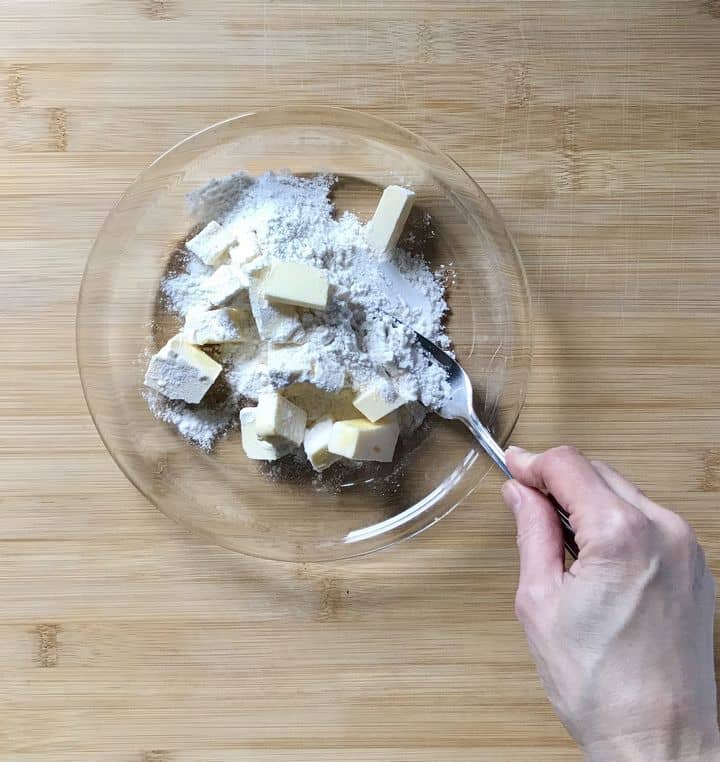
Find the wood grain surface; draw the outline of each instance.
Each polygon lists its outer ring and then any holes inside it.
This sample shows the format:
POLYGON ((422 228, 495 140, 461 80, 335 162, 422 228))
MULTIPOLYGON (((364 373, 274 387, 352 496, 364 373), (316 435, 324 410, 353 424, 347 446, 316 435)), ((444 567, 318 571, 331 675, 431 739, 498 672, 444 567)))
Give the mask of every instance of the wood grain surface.
POLYGON ((2 335, 0 589, 0 757, 15 762, 158 762, 388 760, 434 762, 578 760, 580 756, 546 703, 512 608, 517 565, 512 522, 497 496, 501 480, 493 473, 463 507, 419 539, 360 562, 308 567, 253 561, 199 541, 163 517, 125 480, 104 449, 88 416, 75 367, 74 312, 82 268, 98 226, 131 179, 156 155, 184 136, 218 119, 266 105, 319 103, 361 108, 415 130, 452 154, 491 196, 510 225, 527 267, 536 313, 536 356, 529 397, 514 439, 534 449, 569 441, 614 464, 693 523, 715 571, 720 573, 720 384, 720 3, 716 0, 529 1, 283 0, 4 0, 0 5, 0 327, 2 335))

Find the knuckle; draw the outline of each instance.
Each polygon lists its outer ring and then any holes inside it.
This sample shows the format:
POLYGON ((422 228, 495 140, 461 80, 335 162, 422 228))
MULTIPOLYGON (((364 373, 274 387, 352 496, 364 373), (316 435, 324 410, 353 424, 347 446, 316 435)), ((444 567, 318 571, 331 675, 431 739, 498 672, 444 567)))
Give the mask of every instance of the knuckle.
POLYGON ((685 519, 674 513, 670 513, 665 520, 665 527, 671 543, 675 547, 683 548, 694 547, 697 543, 694 531, 685 519))
POLYGON ((573 446, 569 445, 562 445, 546 451, 541 457, 542 457, 547 467, 566 467, 574 462, 582 456, 579 450, 573 446))
POLYGON ((633 544, 639 538, 645 535, 650 525, 649 519, 640 511, 619 506, 612 506, 603 512, 598 534, 600 539, 608 546, 619 549, 623 549, 633 544))
POLYGON ((628 521, 624 511, 618 508, 612 507, 603 512, 601 525, 604 536, 611 538, 622 536, 627 529, 628 521))
POLYGON ((631 535, 635 536, 644 534, 650 529, 651 523, 650 519, 643 513, 640 510, 633 508, 622 511, 622 517, 620 521, 620 529, 627 535, 631 535))
POLYGON ((542 609, 544 603, 547 599, 547 592, 544 588, 537 585, 521 585, 518 589, 515 598, 515 612, 519 621, 524 624, 531 622, 536 619, 538 614, 542 609))

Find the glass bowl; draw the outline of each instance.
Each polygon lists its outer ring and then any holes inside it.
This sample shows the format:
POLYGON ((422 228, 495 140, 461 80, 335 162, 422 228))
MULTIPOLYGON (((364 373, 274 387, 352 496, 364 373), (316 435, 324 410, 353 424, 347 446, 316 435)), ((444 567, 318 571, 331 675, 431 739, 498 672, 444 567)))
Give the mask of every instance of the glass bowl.
POLYGON ((339 177, 333 198, 339 210, 349 209, 367 220, 384 186, 397 183, 415 190, 418 213, 429 212, 435 235, 425 255, 434 269, 443 266, 451 276, 448 281, 448 330, 459 358, 476 385, 478 410, 503 444, 508 439, 524 400, 531 358, 531 323, 527 285, 517 251, 497 211, 475 182, 450 158, 414 134, 380 118, 341 108, 291 108, 256 111, 220 122, 188 138, 158 158, 133 182, 104 223, 87 263, 79 299, 77 322, 78 361, 85 397, 97 428, 112 457, 135 486, 168 517, 230 549, 265 558, 303 562, 340 559, 374 551, 416 534, 437 522, 470 494, 491 466, 462 424, 430 417, 413 449, 385 477, 351 481, 334 489, 318 488, 308 479, 271 480, 261 465, 244 457, 237 430, 219 442, 212 454, 195 447, 150 413, 141 392, 148 347, 154 352, 165 338, 158 335, 159 285, 175 248, 197 221, 191 218, 184 196, 213 178, 243 169, 253 174, 286 169, 298 174, 331 173, 339 177))

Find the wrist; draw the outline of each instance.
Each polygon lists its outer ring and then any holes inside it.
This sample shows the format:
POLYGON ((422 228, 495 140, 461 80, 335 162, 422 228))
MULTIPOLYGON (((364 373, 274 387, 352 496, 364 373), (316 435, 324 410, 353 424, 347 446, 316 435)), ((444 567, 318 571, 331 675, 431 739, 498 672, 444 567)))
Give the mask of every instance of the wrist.
POLYGON ((581 746, 587 762, 646 762, 651 759, 655 762, 720 762, 720 735, 717 730, 707 734, 695 733, 682 730, 675 733, 663 733, 662 735, 639 733, 628 736, 620 736, 612 738, 606 738, 598 742, 581 746))

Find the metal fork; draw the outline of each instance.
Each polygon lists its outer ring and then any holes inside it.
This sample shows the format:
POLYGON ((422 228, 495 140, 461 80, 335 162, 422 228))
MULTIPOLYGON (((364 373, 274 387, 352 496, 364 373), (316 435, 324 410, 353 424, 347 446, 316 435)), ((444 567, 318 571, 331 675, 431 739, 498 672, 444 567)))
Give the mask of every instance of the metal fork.
MULTIPOLYGON (((474 409, 472 384, 468 375, 459 363, 429 339, 415 331, 417 341, 435 361, 445 369, 452 391, 452 395, 439 411, 439 415, 445 419, 462 421, 470 430, 488 455, 509 479, 513 477, 507 466, 504 451, 495 439, 488 428, 483 424, 474 409)), ((564 546, 568 554, 575 560, 578 556, 578 549, 568 513, 552 496, 548 495, 559 518, 563 533, 564 546)))

